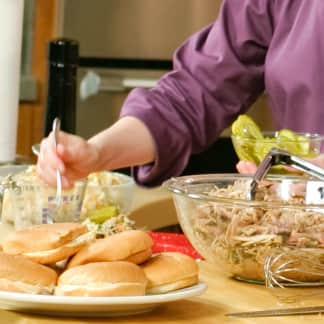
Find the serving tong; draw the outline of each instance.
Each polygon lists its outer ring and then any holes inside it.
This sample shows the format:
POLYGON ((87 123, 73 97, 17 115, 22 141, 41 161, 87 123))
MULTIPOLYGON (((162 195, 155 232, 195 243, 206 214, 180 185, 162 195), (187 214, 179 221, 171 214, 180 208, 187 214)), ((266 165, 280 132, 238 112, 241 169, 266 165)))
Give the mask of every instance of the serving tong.
POLYGON ((304 172, 320 180, 324 180, 324 169, 304 159, 291 154, 284 150, 272 147, 258 167, 256 171, 250 184, 249 190, 246 197, 250 200, 254 200, 256 195, 257 188, 260 181, 263 180, 266 175, 272 166, 277 165, 281 165, 290 166, 296 169, 304 172))

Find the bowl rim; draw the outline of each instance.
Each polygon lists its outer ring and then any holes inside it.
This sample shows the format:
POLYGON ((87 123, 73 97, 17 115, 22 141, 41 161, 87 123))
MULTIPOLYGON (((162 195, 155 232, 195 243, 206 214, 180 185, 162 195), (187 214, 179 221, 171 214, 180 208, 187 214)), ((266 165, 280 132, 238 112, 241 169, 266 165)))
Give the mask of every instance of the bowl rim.
MULTIPOLYGON (((124 187, 131 186, 135 185, 135 181, 133 177, 129 175, 119 172, 107 170, 102 170, 104 171, 99 171, 102 172, 109 173, 115 175, 120 178, 121 178, 123 182, 116 184, 109 184, 105 186, 110 186, 115 188, 120 187, 124 187)), ((89 179, 87 182, 87 186, 98 186, 97 184, 93 184, 89 182, 89 179)), ((102 186, 101 184, 100 186, 102 186)))
MULTIPOLYGON (((318 134, 320 133, 302 132, 295 132, 293 133, 299 136, 303 136, 306 137, 305 141, 310 141, 308 140, 315 141, 320 141, 324 140, 324 135, 318 134)), ((257 139, 243 136, 235 135, 231 134, 230 136, 232 140, 252 141, 253 142, 266 142, 270 139, 263 138, 265 139, 257 139)), ((269 137, 270 137, 271 140, 276 138, 276 133, 277 135, 279 131, 261 131, 262 135, 269 137)), ((291 143, 295 143, 297 141, 285 139, 279 142, 291 143)), ((301 139, 298 143, 303 142, 301 139)))
MULTIPOLYGON (((196 193, 188 191, 188 185, 193 184, 199 184, 210 183, 213 181, 245 180, 244 179, 252 181, 253 179, 253 175, 240 174, 234 173, 220 173, 218 174, 201 174, 181 176, 171 178, 162 183, 162 187, 176 195, 202 201, 210 201, 232 206, 255 207, 268 208, 297 209, 306 208, 315 211, 318 209, 324 210, 324 204, 289 204, 282 202, 275 202, 259 200, 252 200, 235 198, 235 199, 230 198, 213 196, 203 193, 196 193)), ((291 176, 277 174, 279 175, 268 175, 266 179, 272 181, 276 180, 291 181, 306 182, 310 180, 299 176, 291 175, 291 176)), ((318 181, 317 179, 312 181, 318 181)))
MULTIPOLYGON (((44 182, 40 180, 36 182, 27 178, 28 179, 20 178, 19 179, 19 175, 21 171, 25 171, 28 167, 33 165, 18 165, 22 167, 19 170, 10 172, 6 175, 10 174, 14 176, 14 177, 18 176, 18 180, 16 177, 15 181, 18 186, 28 186, 47 187, 52 188, 56 190, 56 188, 51 186, 44 182)), ((110 173, 117 176, 118 178, 122 179, 122 183, 107 185, 109 186, 113 186, 114 188, 121 187, 133 186, 135 183, 135 181, 133 177, 129 175, 119 172, 111 171, 107 170, 99 171, 101 172, 105 172, 110 173)), ((98 186, 97 184, 93 184, 89 182, 88 177, 80 179, 74 181, 74 185, 71 189, 73 190, 73 188, 81 186, 89 187, 94 186, 98 186)), ((3 175, 0 175, 0 179, 4 178, 7 176, 3 175)), ((0 173, 1 171, 1 165, 0 167, 0 173)))

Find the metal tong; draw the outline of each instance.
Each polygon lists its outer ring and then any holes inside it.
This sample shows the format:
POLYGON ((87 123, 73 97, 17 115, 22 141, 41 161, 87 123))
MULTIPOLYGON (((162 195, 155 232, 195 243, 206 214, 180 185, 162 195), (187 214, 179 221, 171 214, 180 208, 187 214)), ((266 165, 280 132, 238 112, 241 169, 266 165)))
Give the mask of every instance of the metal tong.
POLYGON ((299 157, 295 156, 284 150, 276 148, 272 148, 267 154, 264 159, 261 163, 256 171, 250 184, 250 189, 247 195, 249 200, 254 200, 258 184, 266 175, 271 167, 275 165, 285 165, 293 167, 298 170, 302 171, 312 176, 321 180, 324 180, 324 169, 306 160, 299 157))

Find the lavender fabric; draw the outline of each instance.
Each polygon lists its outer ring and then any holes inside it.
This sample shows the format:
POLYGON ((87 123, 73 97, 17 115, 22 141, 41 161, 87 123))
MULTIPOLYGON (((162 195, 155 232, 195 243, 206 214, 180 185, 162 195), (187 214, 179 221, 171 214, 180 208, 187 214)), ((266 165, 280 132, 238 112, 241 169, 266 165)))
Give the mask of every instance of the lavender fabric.
POLYGON ((134 89, 126 99, 121 111, 121 117, 129 115, 137 117, 145 123, 154 137, 157 153, 157 159, 154 164, 135 167, 134 172, 137 183, 145 185, 157 185, 169 177, 179 175, 186 165, 191 154, 200 152, 213 143, 219 135, 240 113, 244 113, 263 91, 267 92, 274 119, 279 129, 285 127, 297 131, 324 133, 324 0, 224 0, 219 16, 214 23, 189 38, 174 54, 174 69, 163 77, 155 88, 149 90, 141 89, 134 89))

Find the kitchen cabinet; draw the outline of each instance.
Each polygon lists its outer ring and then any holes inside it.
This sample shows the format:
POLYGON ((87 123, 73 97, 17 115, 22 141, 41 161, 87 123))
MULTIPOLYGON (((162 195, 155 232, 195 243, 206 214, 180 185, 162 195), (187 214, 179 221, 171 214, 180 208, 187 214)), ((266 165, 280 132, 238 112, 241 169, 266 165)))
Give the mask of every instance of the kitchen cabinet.
POLYGON ((18 121, 17 148, 17 153, 28 159, 34 159, 31 149, 32 144, 37 143, 41 140, 43 125, 43 108, 45 103, 46 93, 47 63, 47 42, 51 39, 56 36, 55 22, 56 16, 56 0, 34 0, 34 7, 33 20, 34 18, 32 37, 32 47, 30 61, 30 73, 36 81, 37 85, 37 97, 32 101, 20 101, 18 121))

